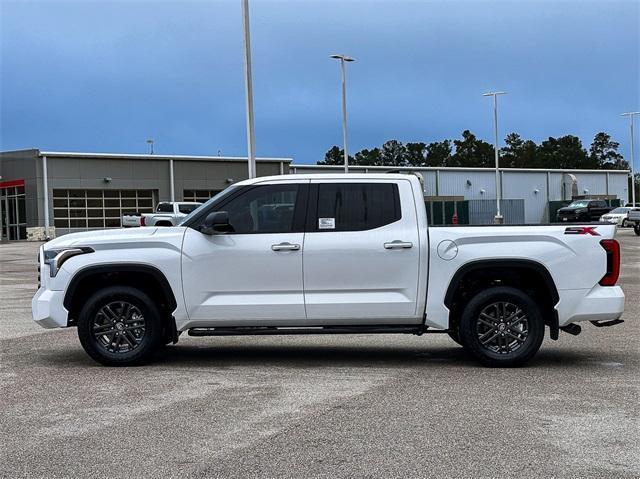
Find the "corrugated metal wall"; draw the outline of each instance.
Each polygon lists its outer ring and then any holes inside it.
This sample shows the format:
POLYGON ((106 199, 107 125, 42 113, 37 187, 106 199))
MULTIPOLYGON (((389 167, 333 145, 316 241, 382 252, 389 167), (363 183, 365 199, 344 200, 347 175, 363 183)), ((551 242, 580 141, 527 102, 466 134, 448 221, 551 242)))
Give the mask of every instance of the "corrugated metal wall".
POLYGON ((496 198, 495 183, 495 173, 493 170, 485 171, 439 170, 439 196, 463 196, 467 199, 485 199, 496 198))
POLYGON ((606 174, 592 173, 574 173, 577 179, 578 191, 578 195, 583 195, 606 194, 607 186, 606 174))
POLYGON ((548 214, 547 187, 547 172, 537 172, 531 173, 527 172, 507 171, 502 171, 502 179, 503 197, 509 199, 524 199, 524 223, 542 223, 547 222, 548 214))
MULTIPOLYGON (((493 224, 496 213, 496 201, 495 200, 471 200, 468 202, 469 206, 469 224, 476 225, 489 224, 493 224)), ((522 199, 505 199, 500 201, 501 209, 501 213, 504 218, 504 224, 521 224, 526 223, 525 218, 525 201, 522 199)))

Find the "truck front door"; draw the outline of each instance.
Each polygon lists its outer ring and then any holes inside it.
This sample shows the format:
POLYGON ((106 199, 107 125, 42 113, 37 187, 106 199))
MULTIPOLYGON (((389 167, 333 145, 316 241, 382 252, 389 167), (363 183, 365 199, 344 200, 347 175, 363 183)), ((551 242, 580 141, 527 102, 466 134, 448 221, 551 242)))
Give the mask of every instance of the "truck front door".
POLYGON ((305 319, 305 312, 302 281, 302 260, 304 237, 304 221, 308 183, 289 183, 282 181, 275 184, 259 184, 246 187, 241 193, 220 204, 215 210, 228 212, 229 220, 235 231, 227 234, 207 235, 198 231, 197 226, 187 228, 183 243, 182 268, 184 297, 190 320, 200 325, 225 325, 228 321, 234 325, 273 325, 302 324, 305 319))

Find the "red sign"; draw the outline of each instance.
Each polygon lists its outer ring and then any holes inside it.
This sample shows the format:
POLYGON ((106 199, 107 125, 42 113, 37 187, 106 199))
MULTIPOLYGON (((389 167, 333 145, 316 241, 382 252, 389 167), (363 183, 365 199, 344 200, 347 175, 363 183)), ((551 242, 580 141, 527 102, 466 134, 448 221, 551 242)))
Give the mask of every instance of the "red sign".
POLYGON ((25 180, 23 179, 20 179, 16 180, 0 181, 0 188, 5 188, 16 187, 25 186, 25 180))

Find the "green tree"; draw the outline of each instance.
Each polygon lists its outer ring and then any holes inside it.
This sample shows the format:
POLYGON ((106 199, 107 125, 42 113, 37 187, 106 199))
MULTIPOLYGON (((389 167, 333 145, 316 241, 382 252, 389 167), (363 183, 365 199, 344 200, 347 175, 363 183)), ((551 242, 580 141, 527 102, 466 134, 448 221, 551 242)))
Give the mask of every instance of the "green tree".
POLYGON ((494 147, 488 143, 478 139, 475 135, 468 130, 463 131, 461 140, 454 140, 455 152, 452 157, 450 166, 469 167, 489 167, 493 165, 495 161, 494 156, 494 147))
POLYGON ((619 143, 612 140, 610 136, 603 132, 598 132, 595 136, 589 150, 589 157, 591 162, 595 168, 608 169, 629 169, 629 164, 618 151, 619 143))
POLYGON ((410 166, 426 166, 426 149, 427 145, 422 142, 418 142, 412 143, 410 142, 406 144, 406 163, 410 166))
POLYGON ((537 150, 537 162, 540 168, 581 169, 595 167, 591 162, 587 153, 578 137, 571 135, 567 135, 557 138, 550 137, 541 143, 537 150))
POLYGON ((364 149, 356 153, 354 158, 355 164, 359 165, 372 166, 377 166, 382 165, 381 153, 379 148, 373 148, 372 150, 364 149))
POLYGON ((394 139, 386 141, 382 146, 381 151, 381 158, 384 166, 407 166, 407 148, 399 141, 394 139))
POLYGON ((446 139, 440 142, 435 142, 429 143, 426 147, 426 162, 427 166, 438 167, 450 166, 452 154, 452 148, 451 141, 446 139))
POLYGON ((537 163, 537 146, 535 142, 531 140, 524 140, 516 133, 511 133, 506 136, 505 140, 506 146, 501 149, 500 162, 500 167, 511 168, 536 168, 540 166, 537 163))
MULTIPOLYGON (((327 151, 323 160, 317 162, 318 165, 344 165, 344 150, 335 145, 327 151)), ((354 164, 354 160, 352 156, 349 156, 349 164, 354 164)))

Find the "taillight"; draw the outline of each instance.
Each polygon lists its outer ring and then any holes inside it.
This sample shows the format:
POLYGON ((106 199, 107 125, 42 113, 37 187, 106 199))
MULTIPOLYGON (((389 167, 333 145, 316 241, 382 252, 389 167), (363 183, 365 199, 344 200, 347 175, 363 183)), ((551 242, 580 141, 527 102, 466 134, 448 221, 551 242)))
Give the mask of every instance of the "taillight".
POLYGON ((607 271, 606 273, 599 282, 600 285, 605 286, 614 286, 619 278, 620 268, 620 244, 614 239, 606 239, 600 241, 601 246, 605 249, 607 260, 607 271))
POLYGON ((145 218, 146 217, 142 216, 140 218, 140 226, 145 226, 145 218))

